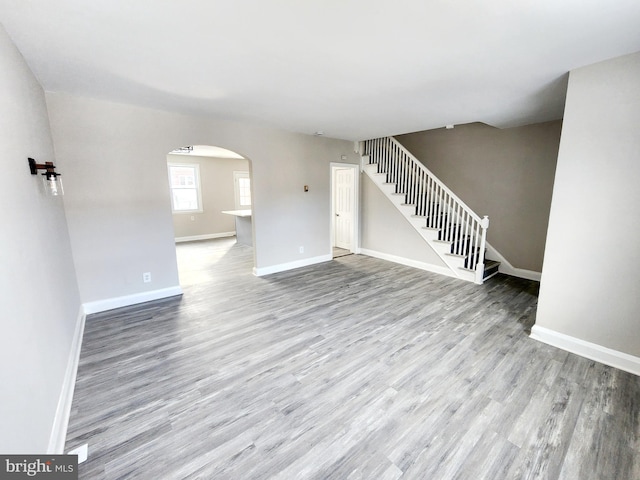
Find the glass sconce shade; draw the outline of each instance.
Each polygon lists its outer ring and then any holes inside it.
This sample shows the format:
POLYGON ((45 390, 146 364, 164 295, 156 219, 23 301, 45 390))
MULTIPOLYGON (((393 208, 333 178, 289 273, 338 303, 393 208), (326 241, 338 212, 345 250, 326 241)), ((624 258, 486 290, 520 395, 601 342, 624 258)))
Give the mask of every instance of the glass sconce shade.
POLYGON ((46 162, 43 164, 38 164, 34 158, 27 158, 31 175, 36 175, 38 170, 46 170, 42 175, 43 185, 44 191, 47 196, 60 196, 64 194, 64 191, 61 178, 60 179, 61 174, 55 172, 55 165, 51 162, 46 162))
POLYGON ((60 196, 64 194, 64 190, 62 180, 60 175, 53 175, 51 176, 44 174, 42 178, 44 191, 47 196, 60 196))

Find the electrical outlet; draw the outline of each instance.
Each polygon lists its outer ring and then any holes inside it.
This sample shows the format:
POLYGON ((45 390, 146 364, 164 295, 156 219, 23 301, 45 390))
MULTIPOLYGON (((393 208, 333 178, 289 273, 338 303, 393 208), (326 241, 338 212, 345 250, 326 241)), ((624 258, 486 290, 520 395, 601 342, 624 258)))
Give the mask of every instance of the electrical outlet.
POLYGON ((151 281, 151 274, 150 272, 147 272, 143 273, 143 282, 146 283, 150 283, 151 281))
POLYGON ((302 254, 304 253, 304 246, 300 246, 299 249, 299 253, 302 254))

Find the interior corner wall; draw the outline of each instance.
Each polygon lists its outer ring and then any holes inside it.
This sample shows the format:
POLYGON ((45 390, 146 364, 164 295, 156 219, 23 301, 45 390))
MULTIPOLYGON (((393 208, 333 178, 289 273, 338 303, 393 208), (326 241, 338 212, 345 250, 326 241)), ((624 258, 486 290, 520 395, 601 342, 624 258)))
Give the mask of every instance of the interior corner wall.
POLYGON ((365 174, 361 174, 361 248, 372 251, 443 268, 448 268, 428 243, 421 237, 373 181, 365 174))
POLYGON ((254 243, 255 267, 262 268, 330 256, 330 161, 359 163, 351 142, 300 134, 243 123, 211 119, 58 93, 46 94, 57 157, 65 164, 65 203, 74 258, 82 302, 96 302, 176 288, 178 277, 167 171, 167 153, 182 145, 214 145, 236 152, 251 161, 252 171, 254 243), (152 283, 143 283, 142 272, 151 272, 152 283), (309 185, 309 192, 304 192, 303 185, 309 185), (299 253, 299 246, 304 246, 304 254, 299 253))
POLYGON ((508 129, 499 129, 480 123, 458 125, 453 129, 438 129, 397 136, 397 140, 441 180, 477 214, 489 216, 490 224, 486 240, 516 268, 541 272, 562 122, 558 120, 508 129))
POLYGON ((2 107, 0 118, 0 156, 4 184, 0 192, 3 207, 0 213, 1 229, 0 278, 0 382, 3 391, 0 397, 0 451, 4 454, 47 454, 59 400, 61 395, 75 331, 79 319, 80 303, 64 209, 64 197, 46 197, 41 187, 41 176, 30 175, 27 158, 32 157, 39 162, 54 161, 59 172, 66 173, 66 165, 54 158, 44 92, 1 25, 0 26, 0 103, 2 107))
POLYGON ((235 199, 234 171, 250 172, 250 166, 248 160, 233 158, 219 158, 183 155, 167 155, 167 162, 199 164, 202 202, 202 212, 173 213, 173 225, 176 238, 223 234, 235 231, 235 217, 220 212, 224 210, 236 210, 235 199))
POLYGON ((536 325, 566 335, 630 355, 640 356, 640 250, 637 246, 640 236, 640 133, 640 52, 575 70, 570 73, 563 129, 555 181, 537 315, 536 325))

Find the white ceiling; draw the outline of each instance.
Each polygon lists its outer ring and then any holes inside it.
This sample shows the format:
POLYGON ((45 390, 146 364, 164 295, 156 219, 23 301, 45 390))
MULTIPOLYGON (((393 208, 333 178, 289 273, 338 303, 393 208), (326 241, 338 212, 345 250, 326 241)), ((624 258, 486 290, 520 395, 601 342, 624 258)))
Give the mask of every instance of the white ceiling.
POLYGON ((59 91, 176 111, 255 122, 304 133, 324 132, 324 136, 357 140, 477 121, 503 127, 561 118, 568 70, 640 50, 640 0, 207 0, 0 0, 0 20, 47 91, 59 91))

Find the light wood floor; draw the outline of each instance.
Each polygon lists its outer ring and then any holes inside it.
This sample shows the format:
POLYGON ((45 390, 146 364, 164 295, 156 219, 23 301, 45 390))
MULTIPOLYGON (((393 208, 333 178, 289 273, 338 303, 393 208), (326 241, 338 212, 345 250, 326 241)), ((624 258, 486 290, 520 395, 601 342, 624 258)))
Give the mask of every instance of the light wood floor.
POLYGON ((332 257, 335 259, 344 256, 353 254, 350 252, 352 251, 343 248, 335 247, 335 245, 332 249, 332 257))
POLYGON ((252 248, 234 245, 231 239, 182 244, 178 248, 183 297, 91 315, 87 321, 66 448, 89 443, 90 460, 80 466, 80 478, 184 479, 492 479, 640 479, 640 378, 533 341, 526 336, 535 316, 537 283, 499 275, 481 286, 354 254, 323 264, 260 278, 252 276, 252 248))

